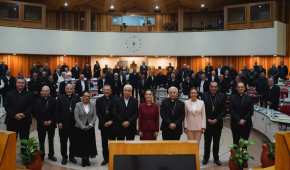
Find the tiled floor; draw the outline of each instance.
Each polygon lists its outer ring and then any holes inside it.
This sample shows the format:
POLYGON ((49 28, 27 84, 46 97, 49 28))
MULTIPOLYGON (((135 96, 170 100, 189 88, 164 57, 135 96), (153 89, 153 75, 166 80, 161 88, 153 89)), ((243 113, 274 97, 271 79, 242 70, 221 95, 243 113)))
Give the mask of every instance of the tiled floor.
MULTIPOLYGON (((56 130, 55 141, 55 147, 56 155, 54 155, 58 158, 58 162, 53 162, 46 160, 45 161, 44 165, 43 170, 94 170, 98 169, 99 170, 107 170, 107 166, 100 166, 100 164, 102 160, 102 154, 101 150, 102 150, 100 141, 100 134, 99 130, 96 130, 97 138, 97 146, 99 155, 98 155, 96 159, 92 159, 91 162, 92 166, 83 168, 80 164, 81 160, 78 160, 78 164, 74 164, 68 163, 65 167, 60 164, 61 159, 60 152, 59 139, 57 131, 56 130)), ((212 157, 210 161, 207 166, 202 166, 201 169, 206 170, 227 170, 227 162, 229 158, 229 150, 228 146, 232 143, 232 138, 230 129, 228 127, 227 123, 225 123, 225 127, 223 129, 222 136, 220 144, 220 158, 223 163, 223 166, 219 166, 219 167, 214 164, 213 165, 212 157)), ((249 148, 250 153, 255 157, 255 160, 249 162, 250 166, 251 167, 255 167, 259 166, 260 159, 261 147, 262 143, 266 140, 265 137, 254 131, 253 131, 250 138, 256 141, 255 145, 249 148)), ((200 146, 200 153, 202 154, 203 152, 203 141, 202 139, 200 146)), ((37 134, 34 130, 31 135, 37 137, 37 134)), ((186 140, 185 135, 183 135, 181 140, 186 140)), ((161 140, 161 136, 159 136, 158 140, 161 140)), ((202 156, 201 154, 200 157, 201 161, 202 160, 202 156)), ((136 138, 136 140, 140 140, 137 137, 136 138)))

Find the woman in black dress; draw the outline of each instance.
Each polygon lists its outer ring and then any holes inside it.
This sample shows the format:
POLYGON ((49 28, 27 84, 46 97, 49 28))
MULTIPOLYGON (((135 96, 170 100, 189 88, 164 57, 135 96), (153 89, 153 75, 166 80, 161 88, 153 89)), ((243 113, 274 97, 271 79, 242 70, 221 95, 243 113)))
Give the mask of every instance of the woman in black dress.
POLYGON ((96 142, 95 129, 96 113, 96 109, 93 104, 90 100, 90 96, 89 92, 84 92, 82 98, 82 102, 77 103, 75 107, 74 114, 76 122, 75 125, 76 132, 75 133, 76 137, 75 144, 76 148, 74 148, 76 158, 77 157, 81 157, 82 159, 82 166, 90 166, 90 162, 89 159, 90 157, 94 157, 97 155, 96 142))

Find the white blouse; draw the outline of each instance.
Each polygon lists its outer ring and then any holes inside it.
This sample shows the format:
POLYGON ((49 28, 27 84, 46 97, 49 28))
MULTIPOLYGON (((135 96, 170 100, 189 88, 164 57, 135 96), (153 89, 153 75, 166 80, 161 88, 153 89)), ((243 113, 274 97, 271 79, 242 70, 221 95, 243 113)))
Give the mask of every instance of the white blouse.
POLYGON ((87 104, 83 104, 84 109, 86 114, 88 114, 90 111, 90 107, 89 106, 91 105, 87 104))

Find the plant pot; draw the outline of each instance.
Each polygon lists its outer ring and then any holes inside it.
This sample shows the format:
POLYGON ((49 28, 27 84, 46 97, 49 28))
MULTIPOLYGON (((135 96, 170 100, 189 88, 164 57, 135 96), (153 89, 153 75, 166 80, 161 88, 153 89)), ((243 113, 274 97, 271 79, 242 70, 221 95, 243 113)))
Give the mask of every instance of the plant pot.
POLYGON ((30 170, 41 170, 42 168, 43 163, 42 154, 40 151, 36 151, 35 153, 34 151, 34 157, 32 161, 29 165, 26 165, 26 169, 27 168, 30 170))
POLYGON ((269 156, 269 146, 267 144, 263 144, 262 147, 261 160, 261 164, 262 168, 266 168, 274 165, 275 164, 275 160, 270 159, 269 156))
MULTIPOLYGON (((234 160, 230 159, 228 165, 230 170, 243 170, 243 168, 248 168, 248 162, 245 162, 243 167, 239 167, 234 160)), ((231 153, 230 157, 231 157, 236 153, 232 150, 230 151, 231 153)))

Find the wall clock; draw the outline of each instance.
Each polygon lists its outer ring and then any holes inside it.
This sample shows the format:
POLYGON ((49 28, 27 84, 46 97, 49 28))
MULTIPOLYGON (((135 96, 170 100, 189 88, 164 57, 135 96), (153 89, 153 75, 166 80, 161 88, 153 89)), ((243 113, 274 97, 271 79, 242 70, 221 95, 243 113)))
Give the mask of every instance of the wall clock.
POLYGON ((139 37, 135 35, 128 37, 125 42, 125 48, 131 52, 135 53, 141 49, 142 47, 142 39, 139 37))

